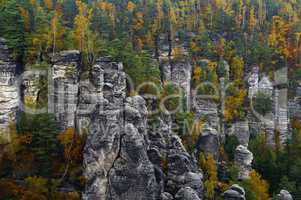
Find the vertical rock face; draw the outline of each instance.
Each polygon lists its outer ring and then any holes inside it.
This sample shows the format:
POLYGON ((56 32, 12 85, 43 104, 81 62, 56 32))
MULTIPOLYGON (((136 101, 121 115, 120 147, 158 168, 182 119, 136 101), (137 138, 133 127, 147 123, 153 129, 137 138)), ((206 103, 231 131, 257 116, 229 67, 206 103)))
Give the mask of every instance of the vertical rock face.
POLYGON ((106 61, 99 60, 92 71, 92 79, 96 87, 100 87, 97 90, 102 92, 103 96, 91 118, 91 125, 84 153, 84 164, 87 183, 84 199, 117 199, 134 200, 147 199, 154 200, 158 198, 159 194, 158 185, 155 177, 154 168, 147 155, 147 146, 145 138, 146 130, 146 119, 147 111, 144 99, 140 96, 125 98, 126 87, 125 74, 122 68, 122 64, 106 61))
POLYGON ((186 61, 182 61, 180 62, 173 62, 172 64, 171 77, 171 81, 182 88, 184 90, 184 94, 186 97, 186 101, 189 106, 190 100, 190 96, 191 86, 190 81, 191 83, 191 75, 192 67, 190 63, 186 61))
POLYGON ((183 146, 179 137, 174 135, 169 138, 169 143, 167 147, 169 149, 167 152, 167 177, 166 191, 176 196, 182 188, 186 191, 185 187, 190 187, 189 191, 194 190, 194 192, 198 197, 202 198, 203 189, 203 185, 202 180, 203 176, 201 172, 198 168, 196 160, 188 154, 183 146))
POLYGON ((75 119, 78 99, 79 67, 80 55, 79 51, 73 51, 65 51, 61 52, 53 57, 52 60, 54 64, 51 70, 52 76, 52 88, 50 89, 49 108, 49 112, 55 114, 57 120, 60 124, 60 128, 63 130, 69 127, 75 127, 75 119))
POLYGON ((238 178, 241 180, 244 180, 249 178, 249 174, 252 169, 251 166, 253 160, 253 156, 252 152, 251 152, 247 149, 248 148, 242 145, 240 145, 236 148, 235 153, 235 163, 239 170, 238 178))
POLYGON ((226 200, 246 200, 245 195, 245 190, 243 188, 236 184, 233 185, 226 191, 222 194, 223 199, 226 200))
POLYGON ((258 91, 263 93, 269 96, 272 96, 273 92, 273 84, 270 80, 268 76, 263 76, 258 84, 258 91))
POLYGON ((192 106, 193 104, 192 110, 195 115, 196 118, 199 119, 206 119, 206 123, 217 131, 219 130, 219 124, 218 105, 213 100, 200 98, 195 96, 194 98, 193 96, 193 101, 192 106))
MULTIPOLYGON (((159 118, 159 127, 153 128, 148 127, 147 118, 148 113, 145 100, 139 96, 130 97, 126 98, 126 88, 125 75, 122 68, 122 64, 102 60, 97 61, 92 70, 91 81, 95 87, 91 93, 97 93, 99 99, 94 113, 90 116, 85 114, 85 117, 90 118, 91 122, 84 152, 84 160, 85 176, 87 180, 86 189, 82 199, 96 200, 100 199, 117 200, 121 199, 128 200, 155 200, 162 199, 171 200, 175 198, 182 199, 194 199, 201 198, 203 189, 202 174, 197 167, 196 160, 187 153, 181 142, 180 138, 171 132, 170 116, 163 116, 159 118)), ((85 102, 91 102, 86 99, 85 102)))
POLYGON ((288 102, 287 93, 288 95, 287 89, 276 89, 275 91, 274 104, 275 104, 274 115, 275 127, 278 132, 279 130, 279 136, 280 142, 281 144, 285 144, 289 138, 289 133, 288 128, 289 124, 288 111, 288 102))
MULTIPOLYGON (((113 93, 121 88, 125 88, 125 75, 122 70, 122 65, 115 63, 109 63, 102 61, 98 61, 93 67, 90 80, 95 87, 91 92, 92 96, 91 98, 81 99, 82 106, 89 104, 93 104, 93 97, 99 97, 96 102, 95 109, 92 114, 90 113, 86 113, 87 117, 91 120, 86 145, 84 152, 84 159, 85 175, 87 180, 87 184, 84 199, 106 199, 108 189, 109 173, 115 161, 119 155, 121 143, 121 136, 124 131, 124 112, 125 90, 120 91, 122 94, 113 93), (103 94, 99 96, 98 94, 103 94)), ((85 110, 83 106, 81 110, 85 110)))
POLYGON ((6 129, 9 124, 10 121, 14 122, 16 119, 16 113, 18 109, 20 98, 19 92, 16 81, 16 64, 11 55, 11 53, 6 44, 6 43, 5 39, 1 38, 0 39, 0 129, 6 129))
POLYGON ((23 100, 25 105, 30 108, 30 107, 34 106, 38 102, 38 98, 40 90, 39 91, 38 85, 40 78, 39 74, 32 73, 29 71, 25 71, 24 73, 25 77, 23 78, 23 82, 22 84, 24 88, 23 89, 23 100))
POLYGON ((248 84, 249 88, 248 93, 248 97, 251 98, 255 96, 258 91, 259 74, 259 69, 256 65, 256 67, 253 67, 252 71, 248 79, 248 84))
POLYGON ((186 61, 183 60, 179 61, 173 60, 175 61, 165 61, 164 64, 161 64, 162 66, 164 81, 169 81, 177 86, 184 91, 183 92, 183 93, 186 98, 187 106, 190 104, 190 100, 191 84, 190 85, 191 79, 192 67, 190 63, 186 61))
POLYGON ((149 142, 148 154, 151 161, 154 165, 156 174, 157 181, 160 185, 162 199, 172 199, 176 196, 182 194, 182 192, 178 194, 181 189, 188 187, 201 199, 203 191, 202 173, 197 166, 197 162, 191 155, 187 153, 178 136, 172 133, 171 126, 171 120, 170 116, 161 116, 159 119, 159 127, 153 128, 149 128, 147 135, 148 135, 148 144, 149 142))
POLYGON ((237 121, 239 122, 235 122, 230 129, 227 134, 236 136, 239 142, 239 144, 246 146, 248 146, 250 134, 249 127, 249 122, 247 121, 237 121))
POLYGON ((215 159, 216 160, 218 160, 219 154, 220 140, 217 131, 213 128, 211 127, 207 124, 205 124, 205 126, 202 131, 202 135, 201 135, 197 144, 197 149, 203 152, 207 155, 211 154, 215 159))

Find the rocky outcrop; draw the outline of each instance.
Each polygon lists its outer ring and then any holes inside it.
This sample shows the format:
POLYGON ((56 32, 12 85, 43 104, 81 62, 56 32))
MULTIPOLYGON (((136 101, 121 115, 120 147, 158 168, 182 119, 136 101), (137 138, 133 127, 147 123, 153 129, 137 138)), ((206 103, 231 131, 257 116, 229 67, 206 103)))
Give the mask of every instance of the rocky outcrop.
POLYGON ((252 69, 252 71, 249 76, 247 81, 248 83, 248 96, 249 98, 253 98, 256 94, 258 92, 259 82, 259 68, 258 66, 254 66, 252 69))
POLYGON ((94 67, 95 74, 92 74, 93 81, 96 87, 101 87, 97 90, 103 94, 102 100, 98 103, 96 111, 91 115, 91 124, 84 153, 84 159, 85 175, 87 182, 84 199, 112 199, 139 200, 137 199, 153 200, 158 199, 160 194, 158 185, 156 181, 154 168, 147 155, 147 146, 145 138, 146 130, 146 119, 147 111, 144 99, 138 96, 125 98, 126 83, 122 65, 123 64, 100 60, 94 67), (96 72, 101 76, 96 76, 96 72))
POLYGON ((167 157, 167 177, 166 191, 170 192, 170 193, 175 195, 178 191, 186 187, 189 187, 194 190, 197 195, 201 198, 203 190, 203 185, 202 181, 203 177, 202 172, 198 169, 196 160, 192 156, 188 154, 183 146, 179 137, 174 135, 170 137, 170 143, 168 146, 169 149, 167 157))
POLYGON ((234 123, 233 123, 231 128, 227 131, 227 135, 232 135, 236 136, 239 142, 239 144, 246 146, 248 146, 250 135, 249 126, 249 122, 247 121, 239 121, 234 123))
POLYGON ((203 193, 202 172, 198 169, 196 160, 190 155, 186 151, 181 142, 180 138, 172 133, 171 128, 171 116, 162 116, 157 118, 156 127, 152 127, 147 121, 148 113, 145 100, 141 96, 126 97, 126 88, 125 75, 122 64, 113 62, 108 59, 98 59, 92 69, 90 80, 94 86, 93 91, 86 92, 82 87, 79 92, 91 93, 93 97, 80 99, 80 107, 84 107, 85 103, 91 104, 92 99, 97 99, 97 103, 95 111, 91 114, 78 114, 78 119, 90 119, 89 131, 84 153, 84 161, 85 175, 87 183, 83 199, 105 199, 116 200, 120 199, 131 200, 141 200, 174 199, 178 194, 179 198, 189 196, 201 198, 203 193), (190 188, 188 191, 184 188, 190 188))
POLYGON ((219 155, 220 141, 219 136, 216 130, 207 124, 205 124, 204 129, 203 127, 202 132, 197 143, 196 149, 197 153, 196 155, 198 155, 199 151, 204 152, 207 157, 210 153, 215 159, 216 160, 218 160, 219 155))
POLYGON ((19 88, 18 88, 16 80, 17 66, 7 45, 6 44, 6 40, 0 37, 0 129, 7 129, 10 122, 15 122, 16 118, 16 115, 20 101, 19 88))
POLYGON ((236 184, 233 185, 226 191, 222 194, 223 199, 226 200, 246 200, 245 195, 245 190, 243 188, 236 184))
POLYGON ((253 156, 252 152, 249 151, 246 146, 240 145, 236 148, 235 153, 235 163, 239 170, 238 178, 241 180, 244 180, 249 178, 249 174, 252 169, 252 167, 251 165, 253 160, 253 156))
MULTIPOLYGON (((39 85, 41 78, 40 74, 38 72, 36 73, 33 71, 25 71, 23 75, 23 84, 22 82, 23 90, 22 89, 23 96, 23 100, 25 107, 29 109, 32 108, 34 109, 37 103, 38 103, 40 90, 39 85)), ((28 111, 27 109, 26 113, 28 111)))
POLYGON ((187 61, 183 60, 171 60, 173 61, 167 60, 169 61, 160 61, 164 63, 161 63, 163 73, 164 81, 169 82, 177 86, 181 89, 183 94, 186 99, 186 101, 187 105, 184 105, 188 107, 190 105, 190 101, 191 97, 190 98, 191 88, 191 83, 190 85, 191 80, 192 68, 191 64, 187 61))
POLYGON ((79 67, 80 55, 79 51, 71 50, 73 51, 63 51, 53 56, 52 61, 54 63, 51 69, 51 84, 49 84, 50 96, 48 102, 48 108, 50 113, 54 113, 59 124, 61 131, 69 127, 75 127, 75 120, 78 100, 79 74, 79 67))
POLYGON ((195 93, 193 98, 192 105, 192 111, 194 114, 195 118, 199 120, 203 120, 206 119, 206 122, 209 126, 217 131, 219 130, 219 126, 220 120, 219 122, 218 108, 218 104, 211 99, 206 99, 199 97, 195 96, 197 95, 195 93))
POLYGON ((281 190, 279 195, 278 193, 278 196, 279 200, 293 200, 293 198, 291 194, 286 190, 282 190, 281 190))
POLYGON ((186 188, 181 188, 183 189, 179 190, 175 197, 175 200, 200 200, 200 199, 196 193, 193 189, 189 187, 184 187, 186 188))
POLYGON ((280 143, 282 144, 286 144, 287 140, 290 139, 290 134, 288 129, 289 123, 288 112, 289 114, 288 105, 288 97, 287 99, 288 94, 288 90, 284 88, 285 89, 275 89, 274 102, 275 105, 274 112, 275 129, 278 131, 279 131, 279 135, 280 143))

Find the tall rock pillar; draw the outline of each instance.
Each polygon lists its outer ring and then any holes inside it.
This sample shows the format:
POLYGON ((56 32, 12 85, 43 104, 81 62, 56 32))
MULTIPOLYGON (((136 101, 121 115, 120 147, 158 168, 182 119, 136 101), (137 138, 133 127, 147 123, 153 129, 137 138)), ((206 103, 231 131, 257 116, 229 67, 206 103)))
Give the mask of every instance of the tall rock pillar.
POLYGON ((0 129, 2 130, 0 134, 7 134, 7 129, 10 122, 15 122, 16 118, 16 114, 19 106, 20 98, 19 92, 16 81, 16 71, 17 67, 15 62, 9 49, 6 44, 6 40, 0 37, 0 129))

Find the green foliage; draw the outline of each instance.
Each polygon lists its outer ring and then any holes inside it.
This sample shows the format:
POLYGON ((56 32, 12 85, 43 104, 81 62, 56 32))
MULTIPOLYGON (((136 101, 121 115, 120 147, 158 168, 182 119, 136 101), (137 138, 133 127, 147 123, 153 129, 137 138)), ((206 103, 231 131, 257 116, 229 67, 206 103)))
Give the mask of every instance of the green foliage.
POLYGON ((224 149, 227 155, 229 160, 232 161, 234 160, 234 155, 236 147, 239 145, 239 142, 236 136, 232 135, 234 136, 228 136, 226 137, 226 141, 224 145, 224 149))
POLYGON ((264 115, 272 111, 272 101, 271 97, 262 92, 258 92, 255 97, 253 101, 254 103, 254 107, 257 112, 263 115, 264 115))
POLYGON ((51 166, 50 165, 49 160, 58 154, 58 142, 56 138, 59 132, 58 127, 53 115, 46 114, 30 115, 26 114, 22 114, 19 122, 17 128, 19 134, 23 134, 30 133, 32 136, 32 140, 30 146, 30 150, 35 154, 36 158, 40 163, 41 165, 36 167, 40 168, 39 169, 40 173, 46 175, 49 170, 51 166))
POLYGON ((114 60, 118 61, 123 63, 125 71, 129 77, 133 82, 135 87, 139 86, 140 84, 148 81, 153 82, 157 84, 160 80, 160 74, 159 69, 154 60, 145 52, 137 53, 133 48, 132 44, 118 39, 114 40, 115 41, 110 41, 106 50, 106 54, 112 56, 114 60))
POLYGON ((24 50, 25 46, 25 39, 23 21, 22 17, 18 9, 20 1, 18 0, 11 0, 9 1, 5 1, 7 2, 2 5, 0 5, 0 35, 5 38, 6 38, 8 42, 8 46, 13 49, 15 56, 20 56, 24 50))

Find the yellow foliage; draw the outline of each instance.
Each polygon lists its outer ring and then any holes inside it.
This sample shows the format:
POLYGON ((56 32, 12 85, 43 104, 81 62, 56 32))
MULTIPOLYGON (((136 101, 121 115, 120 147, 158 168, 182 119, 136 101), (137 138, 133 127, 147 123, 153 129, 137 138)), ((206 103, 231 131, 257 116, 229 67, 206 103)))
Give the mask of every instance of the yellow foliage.
POLYGON ((154 19, 154 23, 152 28, 152 32, 155 33, 157 33, 161 28, 161 22, 163 18, 164 14, 163 13, 163 0, 156 0, 156 15, 154 19))
POLYGON ((279 52, 286 58, 287 58, 293 55, 291 52, 292 48, 289 40, 290 24, 285 21, 279 16, 273 16, 273 24, 271 32, 269 36, 269 45, 274 48, 278 49, 279 52))
POLYGON ((127 5, 127 9, 129 12, 133 12, 135 10, 136 6, 136 4, 131 1, 129 1, 127 5))
POLYGON ((114 4, 104 1, 102 1, 98 3, 98 7, 102 10, 105 11, 105 12, 108 16, 110 20, 113 27, 113 28, 115 27, 116 13, 116 9, 114 5, 114 4))
POLYGON ((24 25, 24 29, 25 31, 29 31, 30 27, 30 16, 28 10, 24 9, 26 8, 20 7, 19 6, 20 13, 23 19, 24 25))
POLYGON ((212 71, 216 71, 218 64, 218 63, 213 61, 209 61, 208 66, 211 72, 212 71))
POLYGON ((84 144, 84 139, 78 134, 77 134, 75 129, 73 128, 68 128, 68 129, 59 135, 58 138, 60 142, 64 147, 64 156, 66 160, 68 160, 81 161, 82 157, 82 152, 84 144))
POLYGON ((79 11, 78 15, 75 17, 74 22, 75 28, 74 33, 75 39, 77 43, 79 50, 82 51, 87 52, 88 50, 87 44, 89 28, 90 28, 90 20, 92 16, 92 9, 89 9, 87 5, 79 0, 76 0, 76 4, 79 11))
POLYGON ((77 192, 69 192, 67 196, 67 199, 70 200, 80 200, 81 198, 80 194, 77 192))
POLYGON ((218 180, 217 173, 217 169, 216 162, 211 154, 210 153, 207 157, 207 159, 200 157, 203 161, 201 161, 202 163, 202 168, 207 175, 208 176, 207 179, 204 184, 206 189, 205 196, 208 199, 213 199, 215 191, 215 189, 217 186, 218 180))
POLYGON ((50 10, 53 8, 53 0, 44 0, 44 3, 47 9, 50 10))
POLYGON ((141 12, 137 12, 139 13, 136 13, 133 24, 133 30, 137 32, 138 31, 142 29, 143 29, 144 25, 144 14, 141 12))
POLYGON ((264 180, 262 178, 254 169, 250 174, 250 177, 251 191, 255 193, 256 197, 256 200, 270 200, 269 194, 268 189, 269 191, 269 186, 267 182, 264 180))
POLYGON ((201 135, 202 135, 202 131, 205 123, 204 122, 203 120, 199 120, 199 121, 194 122, 192 129, 192 133, 191 138, 192 136, 192 141, 196 143, 201 135))
POLYGON ((256 16, 255 14, 255 10, 253 6, 250 11, 249 18, 249 30, 252 31, 253 31, 256 26, 257 22, 256 16))
POLYGON ((47 194, 48 190, 47 187, 47 183, 48 185, 47 179, 40 177, 39 177, 33 176, 35 177, 30 177, 26 178, 26 182, 28 189, 35 192, 35 193, 42 194, 47 194))
POLYGON ((238 94, 234 96, 232 96, 226 97, 225 102, 225 107, 224 114, 225 120, 229 122, 234 120, 235 119, 242 117, 242 109, 247 92, 245 90, 241 89, 240 89, 238 94))
POLYGON ((232 59, 231 64, 231 73, 233 76, 233 80, 241 82, 243 81, 244 73, 244 62, 242 58, 237 56, 236 56, 232 59))
POLYGON ((184 53, 182 48, 180 47, 176 47, 174 48, 173 49, 173 55, 175 59, 182 59, 184 57, 184 53))
POLYGON ((192 78, 195 83, 200 83, 203 79, 202 80, 203 76, 203 70, 199 67, 198 66, 196 67, 195 68, 193 72, 193 76, 192 78))

